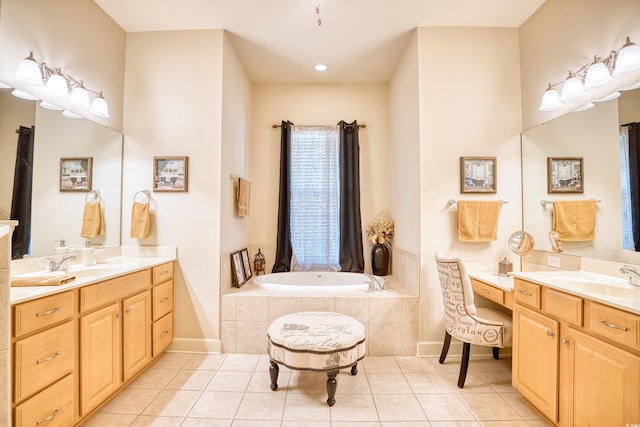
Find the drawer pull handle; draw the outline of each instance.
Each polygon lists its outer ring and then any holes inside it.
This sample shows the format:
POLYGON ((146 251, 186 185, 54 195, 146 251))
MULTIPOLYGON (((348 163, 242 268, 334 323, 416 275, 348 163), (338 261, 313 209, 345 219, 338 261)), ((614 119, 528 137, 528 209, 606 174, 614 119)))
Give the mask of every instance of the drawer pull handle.
POLYGON ((36 424, 39 425, 56 417, 61 410, 62 408, 62 406, 58 406, 51 414, 37 421, 36 424))
POLYGON ((546 332, 547 336, 552 337, 555 335, 554 332, 550 331, 548 331, 546 332))
POLYGON ((162 271, 158 274, 161 276, 168 274, 169 274, 169 271, 167 270, 163 270, 165 271, 162 271))
POLYGON ((533 294, 529 292, 524 291, 519 289, 518 292, 523 295, 528 296, 533 296, 533 294))
POLYGON ((168 335, 169 331, 167 330, 164 331, 160 333, 160 337, 164 337, 164 336, 168 335))
POLYGON ((169 301, 169 297, 165 297, 161 299, 160 300, 159 302, 161 303, 169 301))
POLYGON ((628 331, 628 328, 623 326, 619 326, 614 324, 612 324, 603 319, 598 319, 598 322, 610 328, 617 329, 624 331, 628 331))
POLYGON ((38 359, 36 364, 40 364, 45 362, 50 361, 56 358, 62 354, 60 351, 56 351, 54 354, 48 357, 42 359, 38 359))
POLYGON ((481 287, 480 292, 488 294, 490 293, 490 291, 486 289, 482 288, 481 287))
POLYGON ((63 309, 59 306, 53 309, 48 311, 40 312, 36 313, 36 317, 39 317, 53 314, 63 309))

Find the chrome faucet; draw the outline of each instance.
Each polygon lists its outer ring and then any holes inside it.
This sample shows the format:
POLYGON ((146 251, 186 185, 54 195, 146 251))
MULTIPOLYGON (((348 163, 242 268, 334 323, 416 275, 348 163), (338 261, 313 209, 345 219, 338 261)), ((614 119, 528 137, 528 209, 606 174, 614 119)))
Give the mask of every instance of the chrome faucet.
POLYGON ((640 272, 633 266, 627 265, 623 265, 620 270, 623 273, 625 273, 629 275, 628 280, 629 283, 636 286, 640 286, 640 272))
POLYGON ((56 261, 54 258, 46 258, 49 262, 49 271, 53 272, 54 271, 64 270, 68 268, 68 263, 73 260, 77 259, 76 255, 66 255, 62 257, 60 261, 56 261))
POLYGON ((363 273, 370 278, 369 291, 369 292, 385 290, 387 289, 387 286, 386 279, 382 278, 378 278, 372 274, 368 273, 363 273))

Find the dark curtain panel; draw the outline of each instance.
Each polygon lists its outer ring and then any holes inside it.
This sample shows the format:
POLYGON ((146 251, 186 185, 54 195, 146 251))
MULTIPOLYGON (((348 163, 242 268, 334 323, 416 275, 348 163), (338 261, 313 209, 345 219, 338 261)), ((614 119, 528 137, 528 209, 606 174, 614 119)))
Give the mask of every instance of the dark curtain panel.
POLYGON ((341 267, 341 271, 350 272, 364 272, 364 265, 360 201, 359 147, 357 120, 349 124, 342 121, 337 124, 340 128, 340 221, 340 251, 339 260, 341 267))
POLYGON ((640 123, 631 123, 626 125, 629 131, 629 163, 630 183, 633 237, 636 251, 640 251, 640 137, 639 133, 640 127, 640 123))
POLYGON ((33 167, 34 139, 35 127, 31 128, 20 126, 18 139, 14 178, 13 192, 10 218, 20 222, 14 231, 12 238, 12 259, 22 259, 24 255, 29 253, 30 245, 31 223, 32 189, 33 167))
POLYGON ((291 134, 291 127, 294 123, 282 121, 281 126, 280 174, 279 202, 278 215, 277 246, 274 265, 271 272, 290 272, 292 255, 292 247, 290 235, 290 170, 289 166, 290 160, 291 134))

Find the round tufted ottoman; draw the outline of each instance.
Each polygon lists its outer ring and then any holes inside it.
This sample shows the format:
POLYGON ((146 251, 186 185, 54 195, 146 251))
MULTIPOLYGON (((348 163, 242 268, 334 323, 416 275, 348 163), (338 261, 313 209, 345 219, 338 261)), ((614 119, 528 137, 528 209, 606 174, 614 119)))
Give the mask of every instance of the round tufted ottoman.
POLYGON ((366 335, 364 326, 357 320, 342 314, 330 312, 301 312, 283 316, 273 321, 268 330, 268 352, 270 359, 271 388, 274 392, 278 388, 277 380, 280 364, 294 370, 327 372, 327 379, 328 405, 333 406, 335 402, 335 394, 337 386, 336 375, 340 369, 351 367, 351 375, 357 375, 357 362, 365 357, 366 335))

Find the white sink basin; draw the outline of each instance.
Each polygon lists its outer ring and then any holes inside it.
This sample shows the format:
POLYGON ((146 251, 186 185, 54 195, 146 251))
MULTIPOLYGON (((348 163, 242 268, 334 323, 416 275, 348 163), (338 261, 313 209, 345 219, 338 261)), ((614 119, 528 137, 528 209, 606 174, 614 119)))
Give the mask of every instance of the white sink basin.
POLYGON ((540 272, 532 273, 532 276, 539 280, 560 285, 574 291, 586 294, 628 299, 640 299, 640 287, 629 284, 626 280, 615 277, 580 271, 568 271, 566 272, 540 272))
POLYGON ((97 277, 106 276, 116 274, 122 270, 122 265, 93 265, 91 266, 77 265, 69 268, 66 272, 74 275, 78 278, 97 277))

